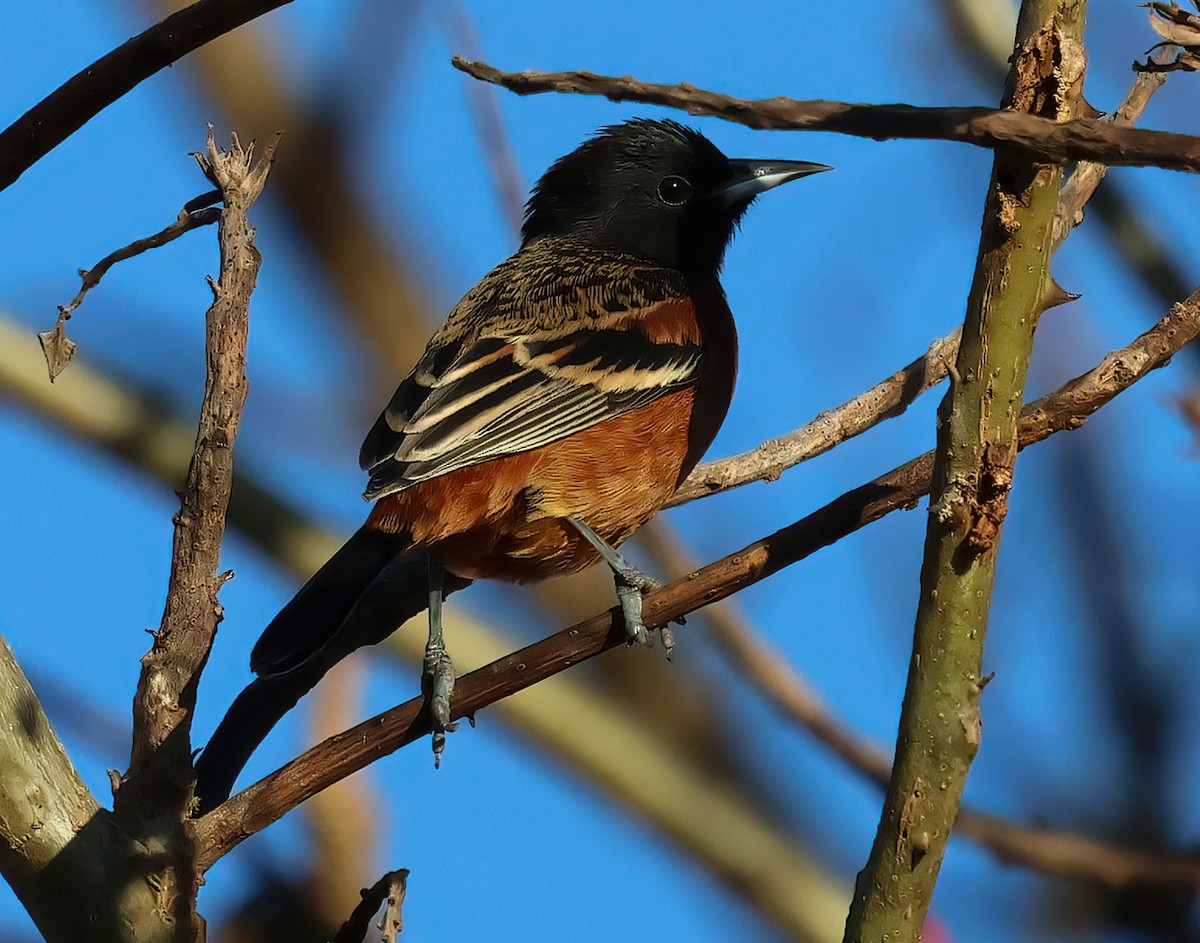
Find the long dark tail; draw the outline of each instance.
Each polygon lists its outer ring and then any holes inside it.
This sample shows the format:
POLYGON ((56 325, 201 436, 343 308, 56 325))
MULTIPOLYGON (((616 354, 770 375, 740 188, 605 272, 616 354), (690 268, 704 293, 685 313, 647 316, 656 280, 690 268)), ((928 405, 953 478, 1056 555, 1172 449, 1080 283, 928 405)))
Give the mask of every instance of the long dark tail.
MULTIPOLYGON (((426 554, 406 553, 401 538, 361 528, 303 587, 264 630, 251 655, 251 668, 260 676, 238 695, 196 762, 196 795, 203 812, 226 799, 245 763, 274 726, 335 665, 358 648, 382 641, 404 622, 428 606, 428 560, 426 554)), ((468 585, 468 581, 447 575, 443 579, 446 594, 468 585)))

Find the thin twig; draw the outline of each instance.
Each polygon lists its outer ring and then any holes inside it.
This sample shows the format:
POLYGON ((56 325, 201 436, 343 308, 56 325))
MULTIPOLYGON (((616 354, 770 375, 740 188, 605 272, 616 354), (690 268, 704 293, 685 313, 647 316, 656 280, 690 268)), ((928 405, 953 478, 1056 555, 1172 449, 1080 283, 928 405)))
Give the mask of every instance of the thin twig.
POLYGON ((932 343, 925 353, 910 364, 842 405, 821 413, 807 424, 781 437, 764 442, 748 452, 699 465, 669 500, 667 507, 672 507, 759 481, 775 481, 786 470, 825 452, 887 419, 900 415, 922 394, 944 380, 957 352, 961 328, 932 343))
MULTIPOLYGON (((1083 209, 1101 184, 1108 172, 1108 166, 1102 163, 1083 161, 1077 166, 1070 179, 1062 189, 1053 229, 1052 251, 1056 251, 1074 226, 1081 222, 1083 209)), ((1166 82, 1166 75, 1161 73, 1144 72, 1137 75, 1122 102, 1109 118, 1103 119, 1116 127, 1128 127, 1133 125, 1143 113, 1151 98, 1166 82)), ((1167 51, 1160 51, 1155 61, 1166 61, 1171 57, 1167 51)))
MULTIPOLYGON (((80 289, 71 302, 58 308, 61 315, 69 319, 82 302, 87 293, 98 285, 105 274, 116 263, 127 260, 152 249, 160 247, 197 228, 217 222, 221 215, 221 208, 208 205, 192 209, 188 208, 197 201, 193 200, 179 212, 175 221, 155 234, 137 240, 110 253, 89 269, 80 269, 78 273, 82 282, 80 289)), ((202 201, 211 197, 220 200, 220 191, 213 191, 197 199, 202 201)))
POLYGON ((1151 166, 1200 173, 1200 138, 1176 133, 1119 127, 1096 119, 1055 120, 1017 112, 980 107, 919 107, 901 104, 876 105, 817 100, 802 101, 783 97, 749 100, 699 89, 689 84, 663 85, 644 82, 630 77, 611 77, 580 71, 550 73, 533 71, 506 73, 482 62, 470 62, 457 55, 451 63, 465 73, 523 95, 556 92, 604 96, 614 101, 632 101, 680 109, 694 115, 712 116, 757 129, 827 131, 878 140, 907 139, 955 141, 989 149, 1012 146, 1025 150, 1032 159, 1055 163, 1089 159, 1114 166, 1151 166))
MULTIPOLYGON (((727 597, 893 511, 912 506, 929 490, 934 455, 931 451, 854 490, 790 526, 647 596, 645 613, 648 626, 659 627, 713 601, 727 597)), ((422 698, 414 698, 324 742, 233 797, 193 823, 202 871, 250 835, 255 834, 315 793, 429 732, 422 698)), ((1097 367, 1022 410, 1019 445, 1023 447, 1065 430, 1079 428, 1089 416, 1145 375, 1169 362, 1171 356, 1200 333, 1200 296, 1198 292, 1125 348, 1109 354, 1097 367)), ((458 679, 454 717, 469 716, 497 700, 627 641, 622 626, 611 611, 575 625, 458 679)))
POLYGON ((200 0, 157 23, 83 69, 0 133, 0 191, 7 188, 26 170, 69 137, 94 116, 148 78, 199 47, 292 0, 200 0))
MULTIPOLYGON (((524 216, 525 191, 494 90, 473 82, 467 82, 466 89, 468 103, 483 154, 493 180, 493 189, 504 211, 505 217, 514 233, 520 234, 524 216)), ((479 56, 478 36, 466 11, 460 4, 454 4, 442 14, 441 22, 450 42, 464 49, 472 56, 479 56)))
POLYGON ((65 335, 65 326, 90 290, 97 286, 113 265, 164 245, 197 228, 217 222, 221 215, 221 209, 210 205, 222 198, 218 189, 193 199, 182 208, 174 222, 151 236, 139 239, 105 256, 91 268, 78 270, 82 285, 70 303, 58 307, 58 317, 54 329, 38 334, 47 362, 50 380, 54 381, 74 357, 78 346, 65 335))

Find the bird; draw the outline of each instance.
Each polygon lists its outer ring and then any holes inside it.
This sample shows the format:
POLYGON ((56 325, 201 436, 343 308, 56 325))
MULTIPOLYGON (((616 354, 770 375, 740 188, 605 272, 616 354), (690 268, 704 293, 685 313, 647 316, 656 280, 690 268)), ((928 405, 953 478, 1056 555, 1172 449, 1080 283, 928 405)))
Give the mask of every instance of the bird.
POLYGON ((196 761, 196 794, 201 811, 224 801, 248 758, 277 721, 342 657, 386 637, 406 620, 428 608, 430 629, 422 677, 433 721, 435 758, 439 760, 450 721, 454 673, 441 632, 441 605, 445 596, 481 578, 525 582, 577 571, 602 560, 611 568, 630 641, 653 644, 641 618, 642 594, 657 585, 615 549, 662 507, 711 445, 731 402, 737 370, 737 331, 719 277, 726 250, 746 210, 760 193, 831 168, 807 161, 729 159, 702 133, 671 120, 637 118, 606 127, 551 165, 530 191, 518 251, 487 274, 453 308, 367 434, 358 459, 370 478, 363 496, 374 504, 362 526, 273 618, 253 648, 250 666, 258 677, 237 698, 196 761))

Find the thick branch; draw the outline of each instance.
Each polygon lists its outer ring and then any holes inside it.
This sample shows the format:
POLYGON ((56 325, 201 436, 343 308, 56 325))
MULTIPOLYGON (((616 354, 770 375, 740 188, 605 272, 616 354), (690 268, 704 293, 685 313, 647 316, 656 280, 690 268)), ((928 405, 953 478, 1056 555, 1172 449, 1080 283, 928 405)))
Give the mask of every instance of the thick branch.
POLYGON ((0 637, 0 874, 14 891, 46 940, 55 943, 88 939, 110 943, 167 943, 173 931, 146 876, 149 863, 144 848, 121 834, 106 811, 101 809, 77 774, 6 642, 0 637))
POLYGON ((1056 121, 1034 115, 980 107, 919 107, 901 104, 875 105, 813 100, 805 101, 782 97, 748 100, 699 89, 688 84, 666 85, 648 83, 629 77, 608 77, 582 71, 550 73, 530 71, 509 74, 484 63, 454 57, 453 66, 479 79, 493 83, 521 95, 554 92, 605 96, 613 101, 632 101, 680 109, 694 115, 712 116, 757 129, 826 131, 873 139, 928 139, 954 141, 991 149, 1008 146, 1023 149, 1029 158, 1054 163, 1088 160, 1115 166, 1153 166, 1200 173, 1200 138, 1180 134, 1123 127, 1095 119, 1056 121))
MULTIPOLYGON (((942 406, 913 647, 893 769, 872 852, 857 881, 844 939, 848 943, 874 939, 919 940, 980 736, 979 698, 984 686, 982 658, 1001 530, 1006 513, 1018 445, 1018 421, 1036 324, 1042 312, 1058 299, 1047 270, 1062 171, 1060 166, 1030 163, 1029 155, 1005 148, 997 151, 984 217, 982 237, 953 382, 942 406)), ((1005 106, 1059 122, 1072 116, 1083 77, 1083 0, 1026 0, 1022 5, 1005 106)))
MULTIPOLYGON (((955 835, 966 837, 990 850, 999 860, 1057 877, 1093 882, 1119 891, 1133 885, 1178 889, 1188 894, 1200 893, 1200 858, 1194 852, 1176 853, 1113 845, 1082 834, 1045 827, 1018 824, 963 805, 955 824, 955 835)), ((713 619, 709 610, 715 638, 731 665, 786 718, 801 727, 850 766, 885 790, 891 774, 891 759, 881 748, 850 731, 776 649, 729 620, 713 619)))
MULTIPOLYGON (((929 489, 934 458, 931 451, 848 493, 805 518, 650 595, 646 599, 647 626, 661 626, 711 602, 729 596, 895 510, 913 506, 929 489)), ((415 698, 319 744, 279 770, 232 797, 194 823, 200 868, 206 869, 248 836, 258 832, 312 795, 429 732, 421 698, 415 698)), ((1124 349, 1109 354, 1097 367, 1023 410, 1019 446, 1024 447, 1057 432, 1076 428, 1124 389, 1167 362, 1179 349, 1200 335, 1200 296, 1198 292, 1124 349)), ((462 718, 582 661, 627 642, 623 629, 608 612, 575 625, 458 679, 453 714, 462 718)))
POLYGON ((162 20, 85 68, 24 114, 0 134, 0 191, 8 187, 25 171, 109 105, 139 84, 195 49, 292 0, 198 0, 190 6, 162 20))

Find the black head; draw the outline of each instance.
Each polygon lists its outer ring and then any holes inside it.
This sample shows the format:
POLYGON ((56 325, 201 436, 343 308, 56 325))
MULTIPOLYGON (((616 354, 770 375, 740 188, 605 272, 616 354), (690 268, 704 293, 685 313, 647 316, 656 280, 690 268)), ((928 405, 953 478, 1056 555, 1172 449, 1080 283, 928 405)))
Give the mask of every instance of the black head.
POLYGON ((829 169, 825 165, 791 161, 755 161, 728 159, 702 134, 672 121, 639 119, 601 129, 597 135, 554 163, 534 187, 526 208, 522 245, 544 236, 570 236, 590 243, 638 255, 692 275, 716 274, 738 221, 757 194, 794 179, 829 169))

